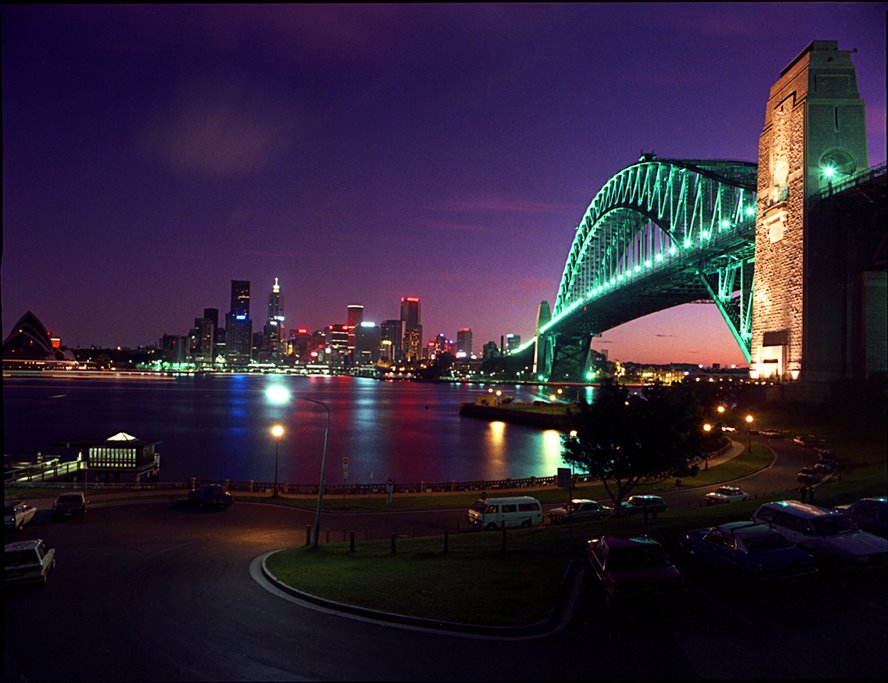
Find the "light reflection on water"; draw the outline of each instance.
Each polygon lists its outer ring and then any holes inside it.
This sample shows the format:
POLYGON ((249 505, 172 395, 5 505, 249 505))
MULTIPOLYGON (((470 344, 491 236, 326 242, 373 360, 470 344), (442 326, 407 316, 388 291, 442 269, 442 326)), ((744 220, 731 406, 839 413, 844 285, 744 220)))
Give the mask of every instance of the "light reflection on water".
MULTIPOLYGON (((331 409, 326 482, 343 483, 342 459, 348 457, 348 483, 382 481, 389 477, 401 482, 434 482, 549 476, 562 466, 559 432, 458 416, 459 405, 487 392, 487 386, 441 383, 382 382, 363 378, 228 375, 177 378, 174 382, 144 382, 125 380, 13 378, 3 381, 5 452, 15 455, 59 452, 50 443, 81 438, 103 438, 122 430, 141 438, 161 441, 161 479, 170 481, 191 478, 274 480, 275 441, 269 430, 272 424, 280 423, 285 431, 279 442, 279 480, 307 484, 318 481, 327 415, 325 408, 304 398, 322 402, 331 409), (289 400, 275 400, 266 393, 271 386, 289 390, 289 400)), ((499 388, 518 401, 547 400, 551 389, 511 385, 499 388)), ((571 400, 586 389, 566 388, 564 398, 571 400)))

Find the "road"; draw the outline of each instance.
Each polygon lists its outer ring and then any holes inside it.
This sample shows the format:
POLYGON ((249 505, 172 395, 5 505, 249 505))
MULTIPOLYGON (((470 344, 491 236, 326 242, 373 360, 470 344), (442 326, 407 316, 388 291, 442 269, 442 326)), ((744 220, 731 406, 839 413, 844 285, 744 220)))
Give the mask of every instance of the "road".
MULTIPOLYGON (((86 520, 50 521, 44 511, 18 537, 44 537, 57 548, 58 566, 46 587, 4 592, 4 681, 439 680, 520 680, 754 678, 875 678, 888 669, 888 584, 883 576, 853 577, 824 576, 800 587, 752 592, 688 569, 690 595, 679 604, 645 611, 607 610, 595 581, 583 581, 571 620, 559 632, 514 640, 412 629, 353 618, 306 605, 270 590, 250 572, 256 559, 268 551, 305 542, 305 526, 313 523, 313 512, 277 506, 239 502, 225 513, 198 513, 159 501, 91 508, 86 520)), ((793 480, 800 458, 811 458, 810 452, 783 443, 777 465, 745 481, 744 488, 765 487, 786 466, 793 480)), ((341 520, 325 514, 324 527, 341 536, 337 521, 376 537, 390 533, 393 517, 367 515, 341 520)), ((436 512, 430 526, 454 524, 462 511, 436 512)), ((429 515, 404 514, 397 518, 402 533, 429 515)), ((676 490, 672 505, 701 496, 701 491, 676 490)))

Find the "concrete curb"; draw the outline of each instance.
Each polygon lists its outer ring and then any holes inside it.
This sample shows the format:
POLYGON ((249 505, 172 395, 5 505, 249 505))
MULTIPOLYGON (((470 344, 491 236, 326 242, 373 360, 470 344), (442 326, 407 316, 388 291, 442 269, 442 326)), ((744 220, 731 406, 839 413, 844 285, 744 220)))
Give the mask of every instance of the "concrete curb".
POLYGON ((535 623, 522 626, 505 627, 468 624, 383 612, 328 600, 299 590, 280 581, 268 570, 266 559, 278 551, 271 551, 256 559, 261 565, 262 576, 276 588, 304 602, 342 615, 407 627, 466 635, 508 639, 521 639, 541 637, 558 632, 568 624, 573 614, 579 592, 585 573, 585 562, 571 561, 563 576, 556 601, 546 618, 535 623))

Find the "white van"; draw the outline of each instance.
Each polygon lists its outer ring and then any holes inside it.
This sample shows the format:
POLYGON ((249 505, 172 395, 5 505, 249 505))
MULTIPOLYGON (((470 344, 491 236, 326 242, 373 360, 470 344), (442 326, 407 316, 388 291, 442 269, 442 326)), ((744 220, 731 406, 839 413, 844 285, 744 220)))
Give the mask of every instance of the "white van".
POLYGON ((527 496, 479 499, 467 511, 467 519, 469 523, 483 529, 493 529, 511 527, 532 527, 542 523, 542 508, 540 503, 537 499, 527 496))

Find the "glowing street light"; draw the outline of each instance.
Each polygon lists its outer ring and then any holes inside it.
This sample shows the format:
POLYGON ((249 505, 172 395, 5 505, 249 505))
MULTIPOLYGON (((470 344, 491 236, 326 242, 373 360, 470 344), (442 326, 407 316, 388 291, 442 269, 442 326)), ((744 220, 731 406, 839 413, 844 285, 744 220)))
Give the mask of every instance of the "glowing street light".
POLYGON ((273 497, 278 497, 278 465, 279 445, 280 439, 284 432, 283 428, 280 424, 276 424, 271 428, 271 432, 275 439, 275 471, 274 480, 273 497))
POLYGON ((751 451, 751 428, 754 418, 752 414, 747 414, 745 418, 747 425, 747 452, 751 451))

